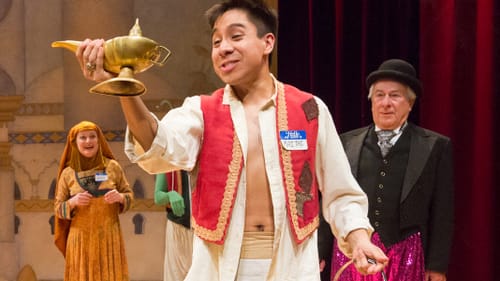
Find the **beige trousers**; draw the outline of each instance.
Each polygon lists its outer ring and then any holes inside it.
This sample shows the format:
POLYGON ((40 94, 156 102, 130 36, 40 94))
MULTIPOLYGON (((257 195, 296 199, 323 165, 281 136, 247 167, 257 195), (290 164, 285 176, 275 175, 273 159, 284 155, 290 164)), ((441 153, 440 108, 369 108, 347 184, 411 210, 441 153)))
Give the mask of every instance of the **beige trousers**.
POLYGON ((191 265, 193 238, 193 231, 184 227, 184 226, 174 223, 167 219, 166 228, 166 233, 164 265, 164 281, 177 281, 184 280, 191 265))
POLYGON ((273 232, 245 232, 244 234, 242 247, 237 276, 237 281, 265 281, 267 277, 271 263, 273 240, 273 232))

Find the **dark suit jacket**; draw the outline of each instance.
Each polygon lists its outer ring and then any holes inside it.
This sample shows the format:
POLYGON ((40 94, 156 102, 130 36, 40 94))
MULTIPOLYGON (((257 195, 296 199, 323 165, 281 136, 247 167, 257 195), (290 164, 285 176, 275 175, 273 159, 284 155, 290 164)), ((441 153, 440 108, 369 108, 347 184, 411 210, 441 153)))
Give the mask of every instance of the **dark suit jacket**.
MULTIPOLYGON (((431 270, 441 272, 446 272, 448 265, 453 233, 454 210, 452 152, 452 146, 449 138, 439 134, 409 123, 406 129, 411 135, 411 142, 408 162, 400 199, 400 226, 401 230, 415 229, 421 232, 424 245, 426 270, 431 270)), ((372 125, 341 134, 341 139, 349 161, 353 175, 357 178, 358 166, 363 143, 372 125)), ((324 232, 319 235, 329 235, 324 232)), ((327 239, 322 236, 322 240, 327 239)))

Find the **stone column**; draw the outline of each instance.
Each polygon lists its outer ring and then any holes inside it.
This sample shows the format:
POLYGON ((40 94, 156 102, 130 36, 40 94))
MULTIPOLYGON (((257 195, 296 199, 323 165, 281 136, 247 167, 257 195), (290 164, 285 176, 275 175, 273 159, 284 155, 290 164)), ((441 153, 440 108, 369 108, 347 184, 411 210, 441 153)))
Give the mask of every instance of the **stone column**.
POLYGON ((14 120, 14 114, 19 108, 25 96, 0 96, 0 227, 0 280, 15 280, 19 269, 19 265, 18 256, 15 243, 14 220, 15 215, 14 192, 14 170, 11 163, 12 159, 9 153, 10 152, 11 144, 8 139, 8 132, 7 123, 14 120))

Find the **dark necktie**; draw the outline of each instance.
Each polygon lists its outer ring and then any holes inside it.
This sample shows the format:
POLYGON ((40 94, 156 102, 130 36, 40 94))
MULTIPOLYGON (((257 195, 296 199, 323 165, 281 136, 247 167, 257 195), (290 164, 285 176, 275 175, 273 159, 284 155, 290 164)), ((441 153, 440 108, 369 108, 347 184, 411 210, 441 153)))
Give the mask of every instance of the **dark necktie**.
POLYGON ((378 144, 380 148, 382 156, 385 157, 388 153, 392 145, 390 141, 396 134, 393 130, 381 130, 376 132, 378 139, 378 144))

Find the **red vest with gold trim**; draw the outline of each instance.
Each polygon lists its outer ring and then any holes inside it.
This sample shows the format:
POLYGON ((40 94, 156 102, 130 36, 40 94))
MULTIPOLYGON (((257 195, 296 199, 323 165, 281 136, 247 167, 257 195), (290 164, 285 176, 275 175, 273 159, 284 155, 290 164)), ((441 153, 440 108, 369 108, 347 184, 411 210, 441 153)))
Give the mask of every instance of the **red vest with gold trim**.
MULTIPOLYGON (((199 157, 199 171, 195 190, 192 195, 192 212, 193 218, 192 225, 196 234, 201 238, 207 241, 219 244, 223 244, 231 215, 241 173, 243 165, 243 155, 240 144, 235 132, 228 104, 222 104, 224 89, 219 89, 209 96, 201 96, 201 105, 204 121, 204 131, 202 147, 199 157)), ((278 83, 278 95, 276 101, 277 136, 282 132, 292 132, 301 131, 306 133, 307 150, 287 150, 281 141, 279 154, 287 204, 288 217, 296 242, 301 243, 319 226, 319 206, 317 182, 315 172, 315 159, 318 124, 318 108, 314 97, 291 86, 278 83)))

